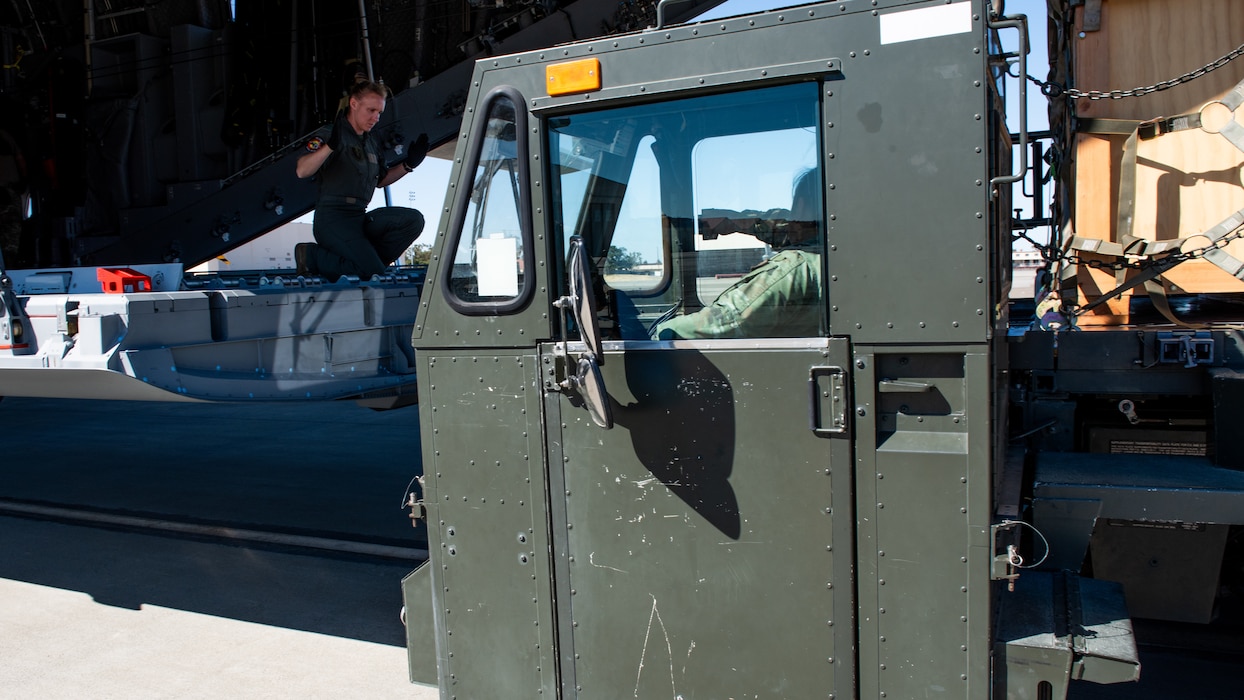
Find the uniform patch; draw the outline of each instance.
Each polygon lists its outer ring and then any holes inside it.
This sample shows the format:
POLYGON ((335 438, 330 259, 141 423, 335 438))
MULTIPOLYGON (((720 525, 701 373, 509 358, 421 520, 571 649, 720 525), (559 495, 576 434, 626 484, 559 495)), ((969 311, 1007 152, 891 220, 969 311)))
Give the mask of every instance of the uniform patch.
POLYGON ((306 150, 310 152, 314 152, 320 149, 320 147, 324 145, 324 140, 317 136, 310 139, 306 144, 306 150))

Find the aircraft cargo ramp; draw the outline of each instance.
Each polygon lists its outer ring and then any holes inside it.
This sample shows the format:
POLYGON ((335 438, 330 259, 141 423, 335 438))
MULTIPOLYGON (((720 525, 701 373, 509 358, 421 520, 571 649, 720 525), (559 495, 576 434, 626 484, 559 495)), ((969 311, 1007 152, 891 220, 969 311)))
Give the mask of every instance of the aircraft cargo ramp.
POLYGON ((15 293, 24 297, 28 328, 23 342, 0 352, 0 396, 178 401, 259 401, 357 399, 377 408, 415 401, 413 353, 409 342, 423 278, 422 268, 405 269, 364 282, 348 277, 331 284, 312 278, 260 274, 230 279, 215 277, 182 279, 179 264, 112 270, 142 281, 117 293, 100 293, 96 278, 110 271, 104 267, 12 272, 15 293))

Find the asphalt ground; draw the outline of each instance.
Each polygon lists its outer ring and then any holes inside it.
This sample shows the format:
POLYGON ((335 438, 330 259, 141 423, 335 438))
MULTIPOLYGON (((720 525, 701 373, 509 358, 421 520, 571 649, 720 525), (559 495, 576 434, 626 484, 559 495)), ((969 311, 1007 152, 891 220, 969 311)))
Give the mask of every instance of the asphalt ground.
POLYGON ((0 504, 35 504, 63 517, 0 517, 0 697, 6 698, 436 698, 436 690, 408 683, 399 581, 418 561, 319 550, 283 544, 284 536, 326 538, 342 543, 380 543, 397 552, 425 547, 400 504, 409 480, 419 472, 417 408, 378 413, 350 403, 269 405, 165 404, 9 398, 0 401, 0 421, 6 436, 0 467, 0 504), (107 524, 115 516, 201 525, 206 535, 107 524), (220 525, 276 533, 273 541, 256 542, 212 535, 220 525), (74 511, 96 521, 79 522, 74 511))
MULTIPOLYGON (((400 506, 410 480, 420 472, 417 407, 379 413, 350 403, 264 404, 164 404, 8 398, 0 401, 0 425, 5 429, 0 456, 0 699, 290 698, 437 698, 437 691, 408 682, 399 582, 415 566, 426 540, 400 506), (400 554, 382 557, 320 550, 283 543, 306 536, 346 545, 375 544, 400 554), (208 534, 114 524, 115 518, 192 524, 208 534), (274 534, 269 542, 213 535, 221 527, 274 534), (45 509, 52 515, 19 518, 3 515, 13 504, 45 509)), ((1142 683, 1111 686, 1073 683, 1071 700, 1233 700, 1241 697, 1238 680, 1244 648, 1235 626, 1223 626, 1212 636, 1181 649, 1179 626, 1140 626, 1142 683)))

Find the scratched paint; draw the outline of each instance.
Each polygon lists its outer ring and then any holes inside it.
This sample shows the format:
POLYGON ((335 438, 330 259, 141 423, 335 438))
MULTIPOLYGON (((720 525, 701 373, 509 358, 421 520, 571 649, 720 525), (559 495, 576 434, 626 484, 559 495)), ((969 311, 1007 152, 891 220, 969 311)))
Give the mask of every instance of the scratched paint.
POLYGON ((649 646, 654 627, 654 622, 658 626, 664 642, 667 655, 670 661, 669 672, 672 695, 677 696, 676 684, 674 674, 674 662, 669 635, 658 609, 657 599, 654 595, 648 594, 652 599, 652 605, 638 665, 634 693, 634 697, 640 697, 639 690, 649 646))

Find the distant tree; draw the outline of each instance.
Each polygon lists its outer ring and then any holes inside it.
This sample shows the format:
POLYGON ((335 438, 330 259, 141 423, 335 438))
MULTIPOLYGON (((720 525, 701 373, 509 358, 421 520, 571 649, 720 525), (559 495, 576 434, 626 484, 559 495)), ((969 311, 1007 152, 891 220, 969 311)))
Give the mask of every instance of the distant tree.
POLYGON ((407 249, 403 257, 405 265, 428 265, 431 258, 431 245, 416 244, 407 249))
POLYGON ((608 252, 606 268, 612 272, 627 272, 644 263, 643 256, 637 252, 631 252, 624 248, 616 246, 611 246, 608 252))

